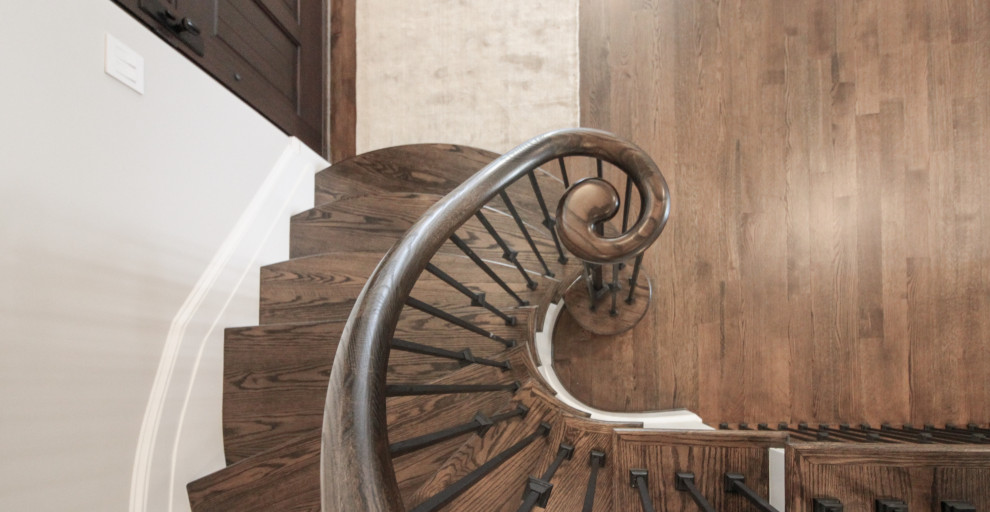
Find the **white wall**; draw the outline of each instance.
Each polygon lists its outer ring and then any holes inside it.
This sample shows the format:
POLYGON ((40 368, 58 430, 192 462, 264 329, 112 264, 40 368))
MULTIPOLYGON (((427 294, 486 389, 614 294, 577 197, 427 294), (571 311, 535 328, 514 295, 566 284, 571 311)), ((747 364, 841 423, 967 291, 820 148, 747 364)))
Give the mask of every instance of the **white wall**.
POLYGON ((402 144, 425 142, 459 143, 504 153, 532 137, 551 130, 579 125, 578 0, 438 0, 420 3, 404 0, 364 0, 357 2, 356 17, 357 45, 357 152, 402 144))
POLYGON ((186 510, 185 482, 223 466, 220 444, 220 387, 222 327, 257 323, 257 266, 287 257, 287 214, 312 201, 312 173, 323 165, 317 157, 255 113, 108 0, 39 1, 2 0, 0 18, 6 21, 0 42, 0 318, 0 510, 51 511, 186 510), (146 93, 141 96, 103 73, 104 36, 108 31, 143 55, 146 63, 146 93))

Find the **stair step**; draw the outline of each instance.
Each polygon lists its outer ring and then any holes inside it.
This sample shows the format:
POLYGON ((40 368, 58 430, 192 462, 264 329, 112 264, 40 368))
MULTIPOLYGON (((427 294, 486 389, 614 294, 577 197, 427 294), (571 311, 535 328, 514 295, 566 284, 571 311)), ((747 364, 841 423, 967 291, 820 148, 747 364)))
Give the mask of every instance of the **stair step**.
MULTIPOLYGON (((382 149, 356 156, 335 164, 316 175, 315 205, 321 205, 346 198, 385 193, 422 193, 444 196, 500 155, 476 148, 444 144, 416 144, 382 149)), ((550 215, 555 217, 557 203, 564 190, 556 164, 552 163, 534 172, 550 215)), ((523 216, 543 222, 542 213, 528 177, 508 187, 510 199, 523 216)), ((498 199, 491 205, 503 210, 505 205, 498 199)))
MULTIPOLYGON (((270 448, 304 433, 318 431, 322 425, 323 411, 334 352, 347 320, 300 324, 272 324, 255 327, 227 329, 225 341, 223 423, 225 453, 228 463, 233 463, 270 448)), ((415 319, 402 318, 397 328, 396 337, 423 344, 454 350, 470 349, 475 356, 503 361, 509 355, 503 345, 467 331, 445 332, 418 312, 415 319)), ((474 367, 485 368, 502 375, 500 368, 476 365, 464 367, 457 361, 395 350, 390 354, 388 382, 421 382, 433 380, 474 367)), ((502 327, 498 331, 503 335, 521 336, 520 328, 502 327)), ((517 312, 521 327, 525 325, 532 310, 522 309, 517 312)), ((512 364, 518 375, 528 375, 521 359, 512 364)))
MULTIPOLYGON (((528 415, 520 420, 513 420, 493 426, 485 437, 473 436, 448 458, 444 463, 412 496, 407 505, 419 504, 438 493, 516 442, 534 432, 541 421, 546 421, 552 425, 551 435, 563 426, 556 409, 540 397, 532 393, 532 383, 528 383, 516 393, 514 399, 530 408, 528 415)), ((444 510, 468 510, 515 511, 520 504, 523 486, 528 477, 540 463, 543 453, 550 449, 548 439, 538 439, 452 501, 444 510)))
POLYGON ((316 175, 316 192, 315 197, 317 205, 343 198, 382 192, 419 192, 444 195, 499 156, 495 153, 470 147, 445 144, 414 144, 381 149, 361 154, 337 163, 316 175))
MULTIPOLYGON (((341 320, 346 319, 366 281, 378 264, 381 254, 366 252, 343 252, 303 257, 262 267, 259 317, 261 324, 341 320)), ((474 292, 483 292, 488 303, 504 311, 517 306, 518 302, 466 257, 452 254, 437 254, 431 262, 474 292)), ((424 272, 412 293, 413 297, 443 307, 470 305, 470 299, 428 272, 424 272)), ((535 292, 526 288, 525 281, 515 268, 496 262, 488 264, 495 273, 525 300, 536 300, 541 294, 554 287, 557 282, 537 275, 531 277, 541 286, 535 292)))
MULTIPOLYGON (((560 467, 551 482, 554 486, 546 510, 556 512, 569 512, 581 510, 583 506, 590 472, 590 451, 595 450, 606 453, 606 464, 599 469, 596 485, 595 504, 593 511, 611 511, 613 502, 613 476, 615 467, 611 459, 614 428, 639 428, 642 424, 634 423, 608 423, 585 418, 563 415, 564 426, 551 440, 551 446, 556 448, 562 441, 575 447, 572 459, 560 467)), ((548 467, 554 456, 550 451, 544 458, 534 475, 541 475, 548 467)))
MULTIPOLYGON (((389 439, 392 444, 470 421, 478 411, 490 417, 503 408, 513 409, 509 405, 513 394, 503 391, 498 392, 396 397, 388 399, 386 408, 389 427, 389 439)), ((393 462, 403 498, 409 506, 413 494, 465 441, 476 434, 468 433, 427 448, 394 458, 393 462)), ((527 357, 521 348, 509 350, 505 354, 512 363, 513 371, 504 373, 494 368, 473 365, 430 382, 436 384, 508 383, 528 377, 521 359, 527 357)))
MULTIPOLYGON (((429 194, 399 193, 347 198, 323 205, 293 216, 291 223, 291 257, 296 258, 315 254, 360 251, 385 253, 441 196, 429 194)), ((512 217, 502 211, 487 207, 483 210, 485 216, 511 249, 518 252, 520 261, 527 270, 540 273, 545 272, 512 217)), ((503 252, 478 220, 472 217, 456 232, 481 258, 492 261, 502 261, 503 252)), ((557 261, 557 252, 548 230, 540 224, 542 217, 522 215, 528 230, 542 256, 555 274, 561 265, 557 261)), ((438 252, 459 255, 464 254, 448 240, 438 252)))
POLYGON ((282 512, 320 512, 320 435, 301 437, 193 481, 186 485, 192 512, 269 512, 275 510, 282 512))

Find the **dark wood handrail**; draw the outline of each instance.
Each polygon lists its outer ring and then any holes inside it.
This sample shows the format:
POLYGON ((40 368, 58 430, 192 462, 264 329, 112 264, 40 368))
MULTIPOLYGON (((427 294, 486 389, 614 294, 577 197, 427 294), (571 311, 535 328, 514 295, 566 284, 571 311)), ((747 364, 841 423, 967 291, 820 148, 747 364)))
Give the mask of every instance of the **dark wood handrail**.
MULTIPOLYGON (((666 184, 655 164, 641 149, 606 132, 588 129, 571 129, 552 132, 536 137, 493 161, 434 205, 401 237, 376 268, 358 297, 338 345, 331 375, 324 416, 321 463, 322 510, 326 512, 349 510, 375 512, 400 512, 404 510, 389 451, 385 405, 387 369, 391 338, 406 300, 419 276, 435 253, 458 228, 500 192, 530 171, 549 161, 566 156, 589 156, 609 162, 625 172, 639 189, 641 213, 636 223, 626 232, 612 239, 582 236, 589 222, 600 221, 599 216, 579 211, 580 204, 594 205, 594 201, 571 201, 563 218, 558 219, 558 233, 570 251, 582 259, 591 256, 590 261, 610 261, 634 256, 642 251, 659 236, 669 212, 669 197, 666 184), (608 244, 616 244, 626 254, 607 248, 608 244)), ((570 190, 583 190, 587 187, 576 184, 570 190)))

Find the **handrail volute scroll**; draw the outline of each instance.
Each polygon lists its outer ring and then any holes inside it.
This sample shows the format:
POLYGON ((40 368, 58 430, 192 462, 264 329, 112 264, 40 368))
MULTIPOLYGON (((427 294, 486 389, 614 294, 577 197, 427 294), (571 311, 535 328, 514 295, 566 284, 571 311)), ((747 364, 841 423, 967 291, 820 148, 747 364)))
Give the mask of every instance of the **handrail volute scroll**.
MULTIPOLYGON (((385 411, 386 377, 391 339, 403 308, 415 283, 433 256, 458 228, 508 186, 543 164, 567 156, 587 156, 607 161, 624 171, 639 190, 641 212, 635 224, 616 238, 580 239, 567 247, 580 258, 598 262, 616 261, 638 255, 658 237, 669 213, 666 184, 652 160, 640 149, 605 132, 587 129, 572 129, 553 132, 537 137, 496 159, 431 207, 399 240, 385 256, 367 281, 351 313, 336 351, 325 407, 321 454, 322 510, 326 512, 352 511, 403 512, 404 508, 390 455, 385 411)), ((569 226, 558 231, 562 239, 572 231, 569 226)), ((588 185, 571 188, 583 192, 588 185)))

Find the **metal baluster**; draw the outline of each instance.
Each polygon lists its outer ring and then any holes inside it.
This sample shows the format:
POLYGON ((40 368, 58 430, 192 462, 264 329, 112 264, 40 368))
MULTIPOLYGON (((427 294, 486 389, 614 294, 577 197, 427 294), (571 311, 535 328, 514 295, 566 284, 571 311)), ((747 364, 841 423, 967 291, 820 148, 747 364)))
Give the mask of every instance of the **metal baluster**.
POLYGON ((631 178, 626 174, 626 182, 623 208, 622 233, 627 232, 631 204, 632 182, 631 178))
POLYGON ((679 472, 675 474, 675 490, 688 492, 700 509, 705 512, 715 512, 714 508, 702 494, 695 484, 695 474, 687 472, 679 472))
POLYGON ((556 232, 555 227, 556 221, 550 215, 546 205, 535 174, 535 170, 529 172, 529 176, 530 182, 535 194, 544 217, 543 225, 548 229, 551 235, 552 239, 559 254, 558 263, 565 264, 569 261, 564 252, 556 232))
POLYGON ((488 418, 479 411, 470 422, 452 427, 428 434, 390 444, 389 449, 392 457, 397 457, 472 431, 483 437, 494 424, 504 421, 516 416, 525 417, 530 409, 524 405, 518 404, 515 410, 488 418))
POLYGON ((518 260, 518 252, 510 249, 507 244, 497 232, 481 211, 477 211, 476 216, 481 223, 503 251, 503 258, 514 264, 526 281, 529 289, 534 290, 538 287, 537 283, 530 277, 528 273, 518 260))
POLYGON ((613 276, 612 283, 610 283, 609 287, 611 295, 611 303, 610 316, 618 316, 617 303, 617 297, 619 290, 619 264, 613 264, 613 276))
POLYGON ((410 396, 486 392, 503 391, 510 391, 514 393, 521 387, 520 383, 517 381, 510 384, 474 384, 470 385, 464 384, 455 384, 451 385, 437 384, 394 384, 386 385, 386 396, 392 397, 397 396, 410 396))
POLYGON ((444 358, 456 360, 466 364, 477 364, 499 368, 505 371, 512 369, 510 362, 507 360, 502 362, 484 358, 476 357, 472 354, 470 349, 466 348, 460 352, 443 349, 396 338, 391 341, 391 348, 397 350, 444 358))
POLYGON ((866 433, 853 430, 847 425, 843 424, 836 429, 827 424, 819 424, 819 430, 828 432, 833 436, 841 440, 852 442, 864 442, 887 443, 893 442, 888 440, 879 438, 879 436, 871 436, 866 433))
POLYGON ((761 497, 752 489, 745 484, 745 476, 741 474, 728 472, 724 476, 725 488, 725 492, 731 494, 741 494, 757 508, 765 512, 778 512, 769 502, 761 497))
POLYGON ((517 295, 490 267, 485 261, 481 258, 461 239, 456 235, 451 235, 450 240, 466 255, 505 291, 512 297, 522 306, 530 304, 517 295))
POLYGON ((516 341, 503 338, 491 332, 481 328, 467 321, 457 317, 428 304, 409 296, 406 301, 407 305, 430 315, 441 319, 475 333, 489 338, 499 342, 507 347, 511 348, 516 346, 516 341))
POLYGON ((649 494, 648 487, 648 472, 644 469, 631 469, 630 474, 631 486, 637 489, 642 507, 643 512, 656 512, 649 494))
POLYGON ((795 437, 801 438, 803 440, 814 440, 815 436, 809 432, 804 432, 790 428, 788 424, 784 422, 780 422, 777 426, 777 430, 791 433, 795 435, 795 437))
POLYGON ((593 281, 592 268, 592 264, 584 261, 584 279, 587 287, 589 298, 589 311, 596 311, 597 293, 594 287, 593 281))
POLYGON ((551 481, 557 470, 564 460, 571 460, 575 446, 561 443, 555 458, 548 468, 540 478, 529 477, 526 489, 523 494, 523 503, 518 510, 518 512, 528 512, 536 505, 546 507, 553 488, 551 481))
POLYGON ((592 450, 590 453, 589 464, 591 468, 582 512, 592 512, 593 510, 596 491, 598 473, 600 468, 606 463, 606 455, 603 451, 592 450))
POLYGON ((476 293, 471 290, 443 271, 431 263, 427 263, 426 270, 471 299, 471 305, 484 308, 503 319, 507 326, 513 326, 517 324, 517 318, 514 316, 509 316, 485 301, 485 292, 476 293))
POLYGON ((983 443, 990 442, 990 439, 984 433, 959 430, 953 430, 936 428, 933 424, 927 424, 923 426, 924 431, 930 432, 937 436, 941 435, 950 436, 954 436, 960 439, 968 439, 972 442, 979 442, 983 443))
POLYGON ((632 275, 629 280, 630 285, 630 289, 629 294, 626 300, 626 304, 632 304, 634 300, 634 296, 637 285, 640 269, 642 263, 643 255, 641 252, 636 258, 634 264, 632 275))
POLYGON ((523 235, 531 249, 544 269, 544 275, 548 277, 554 277, 554 275, 550 270, 537 247, 523 221, 516 210, 507 193, 503 189, 499 194, 510 213, 523 235))
POLYGON ((559 157, 558 160, 559 165, 565 189, 569 187, 569 181, 567 172, 563 157, 559 157))
POLYGON ((601 159, 596 159, 597 176, 599 179, 603 178, 603 163, 601 159))
POLYGON ((471 486, 517 453, 525 448, 539 437, 545 437, 549 434, 551 427, 548 423, 542 422, 536 432, 528 436, 492 458, 444 490, 408 511, 411 512, 429 512, 439 509, 467 490, 471 486))

